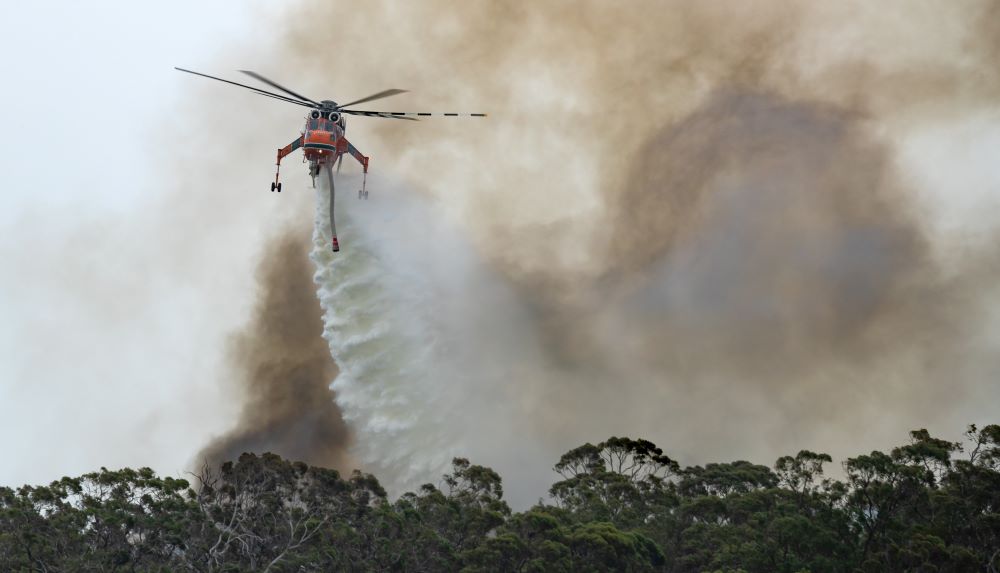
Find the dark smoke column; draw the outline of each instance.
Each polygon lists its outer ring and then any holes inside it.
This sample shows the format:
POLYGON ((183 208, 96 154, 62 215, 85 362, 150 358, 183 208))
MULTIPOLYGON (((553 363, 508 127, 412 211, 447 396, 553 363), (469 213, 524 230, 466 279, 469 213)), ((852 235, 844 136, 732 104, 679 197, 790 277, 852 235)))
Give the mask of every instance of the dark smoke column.
POLYGON ((351 438, 329 385, 338 372, 323 338, 322 312, 312 279, 313 268, 308 258, 310 243, 307 229, 287 229, 267 246, 257 269, 258 296, 251 320, 245 328, 233 336, 229 350, 231 369, 244 402, 236 428, 211 443, 198 455, 197 463, 215 464, 235 459, 243 452, 273 452, 286 458, 347 471, 350 465, 346 452, 351 438))

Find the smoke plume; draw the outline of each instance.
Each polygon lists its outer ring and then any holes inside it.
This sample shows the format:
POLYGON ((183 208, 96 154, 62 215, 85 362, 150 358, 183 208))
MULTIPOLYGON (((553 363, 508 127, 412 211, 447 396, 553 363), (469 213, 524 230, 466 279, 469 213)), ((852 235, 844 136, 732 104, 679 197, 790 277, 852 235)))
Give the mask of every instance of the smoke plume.
MULTIPOLYGON (((365 248, 337 274, 318 278, 326 312, 326 334, 343 372, 336 383, 345 415, 355 425, 361 462, 404 485, 434 474, 432 466, 454 450, 495 465, 515 481, 510 493, 528 501, 548 479, 520 468, 552 461, 566 448, 615 433, 647 436, 688 462, 739 455, 764 462, 804 447, 838 453, 877 446, 915 424, 955 427, 987 413, 982 404, 997 398, 991 315, 998 258, 993 241, 960 244, 939 234, 935 206, 1000 181, 996 168, 917 151, 918 162, 934 162, 937 178, 925 178, 903 152, 921 133, 996 112, 1000 95, 995 1, 804 4, 793 2, 633 2, 626 9, 604 2, 411 3, 383 0, 356 11, 323 2, 307 2, 289 18, 285 77, 305 80, 304 91, 352 98, 392 86, 417 93, 369 104, 375 110, 490 112, 485 122, 351 120, 347 137, 373 158, 373 171, 389 171, 406 183, 382 182, 393 194, 422 194, 431 206, 394 214, 412 233, 379 224, 375 216, 344 212, 367 222, 350 230, 365 248), (329 298, 362 278, 381 294, 364 300, 364 325, 402 332, 391 345, 371 332, 344 335, 349 310, 329 298), (474 257, 458 256, 420 234, 453 221, 474 257), (367 364, 398 364, 391 374, 367 364), (372 44, 369 34, 391 28, 372 44)), ((981 141, 1000 126, 996 119, 968 131, 981 141)))
POLYGON ((206 447, 198 459, 217 463, 235 459, 243 452, 273 452, 290 459, 343 470, 352 469, 346 453, 351 437, 328 385, 338 372, 322 338, 321 309, 315 295, 309 252, 308 228, 288 228, 266 246, 257 270, 258 298, 250 321, 244 329, 232 337, 229 354, 237 395, 242 397, 243 405, 235 428, 206 447))

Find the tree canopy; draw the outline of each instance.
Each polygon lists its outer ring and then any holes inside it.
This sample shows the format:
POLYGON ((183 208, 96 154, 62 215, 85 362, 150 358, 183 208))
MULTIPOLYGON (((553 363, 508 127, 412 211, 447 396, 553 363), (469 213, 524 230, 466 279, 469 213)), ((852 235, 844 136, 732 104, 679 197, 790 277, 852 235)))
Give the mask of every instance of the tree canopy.
POLYGON ((585 444, 564 454, 552 467, 558 478, 549 490, 549 500, 515 513, 504 500, 500 474, 459 457, 438 485, 429 484, 391 501, 375 476, 359 472, 344 477, 336 471, 286 460, 272 454, 246 454, 217 468, 205 468, 190 481, 158 476, 149 468, 99 471, 37 487, 0 488, 0 570, 32 572, 147 571, 235 572, 382 571, 608 571, 696 573, 933 571, 937 572, 1000 571, 1000 426, 969 427, 963 442, 942 441, 923 430, 911 432, 909 441, 887 453, 876 451, 844 460, 844 481, 826 478, 823 467, 833 461, 829 455, 804 450, 778 459, 772 467, 739 461, 683 467, 650 441, 615 436, 598 444, 585 444))

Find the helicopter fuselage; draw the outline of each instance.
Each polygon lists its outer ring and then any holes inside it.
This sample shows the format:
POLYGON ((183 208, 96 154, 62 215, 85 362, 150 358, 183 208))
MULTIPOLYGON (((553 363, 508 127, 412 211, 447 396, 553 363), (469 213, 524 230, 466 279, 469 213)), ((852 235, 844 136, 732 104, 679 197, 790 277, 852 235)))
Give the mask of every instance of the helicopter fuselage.
POLYGON ((347 150, 338 148, 345 146, 338 144, 344 136, 346 129, 346 122, 343 115, 335 111, 336 102, 323 100, 323 108, 313 110, 307 117, 302 133, 303 151, 305 159, 311 163, 322 164, 330 163, 347 150))

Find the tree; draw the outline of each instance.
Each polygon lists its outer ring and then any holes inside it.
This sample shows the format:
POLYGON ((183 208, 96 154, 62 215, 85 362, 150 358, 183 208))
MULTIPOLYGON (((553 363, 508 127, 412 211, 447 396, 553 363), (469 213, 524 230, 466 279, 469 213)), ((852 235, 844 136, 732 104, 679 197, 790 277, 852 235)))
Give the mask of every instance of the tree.
POLYGON ((619 571, 653 571, 665 563, 664 555, 655 542, 639 533, 624 531, 607 522, 573 523, 557 509, 538 506, 523 514, 516 515, 493 537, 461 556, 466 571, 538 572, 619 571))
POLYGON ((823 464, 832 462, 832 458, 828 454, 822 453, 818 454, 807 450, 801 450, 795 457, 785 456, 778 459, 775 463, 774 469, 778 480, 778 484, 796 493, 800 501, 800 505, 821 485, 829 485, 829 482, 822 483, 823 470, 823 464), (818 478, 822 482, 817 484, 818 478))
POLYGON ((273 454, 267 453, 261 456, 242 454, 236 463, 225 462, 218 472, 206 467, 198 477, 200 488, 193 497, 201 518, 193 522, 192 541, 183 559, 190 568, 201 571, 213 571, 234 565, 242 569, 267 572, 273 571, 321 570, 320 564, 337 560, 338 552, 331 552, 320 542, 337 538, 335 523, 354 521, 369 513, 373 507, 386 502, 385 492, 372 476, 357 472, 345 482, 336 471, 284 460, 273 454))
POLYGON ((651 512, 651 503, 671 503, 669 480, 679 471, 679 465, 650 441, 613 437, 595 446, 588 443, 563 455, 553 469, 565 479, 554 484, 548 492, 564 508, 580 516, 582 521, 607 521, 620 526, 633 527, 643 524, 651 512))
POLYGON ((11 569, 54 571, 98 568, 105 571, 132 570, 154 571, 165 570, 165 563, 184 548, 190 504, 183 494, 189 487, 185 480, 158 477, 148 468, 111 471, 103 468, 78 478, 65 478, 42 487, 22 487, 16 492, 6 488, 0 491, 0 556, 12 564, 11 569))
POLYGON ((512 511, 503 499, 502 479, 494 470, 485 467, 471 464, 466 458, 454 458, 452 464, 452 473, 444 475, 444 490, 429 484, 423 486, 419 495, 404 495, 402 508, 409 508, 419 514, 421 523, 432 530, 446 545, 449 552, 457 553, 476 546, 503 524, 512 511))
POLYGON ((766 466, 758 465, 745 461, 737 461, 728 463, 709 463, 705 467, 695 466, 684 469, 678 487, 680 494, 688 496, 705 495, 723 497, 733 494, 743 494, 760 489, 775 487, 778 482, 777 476, 766 466))

